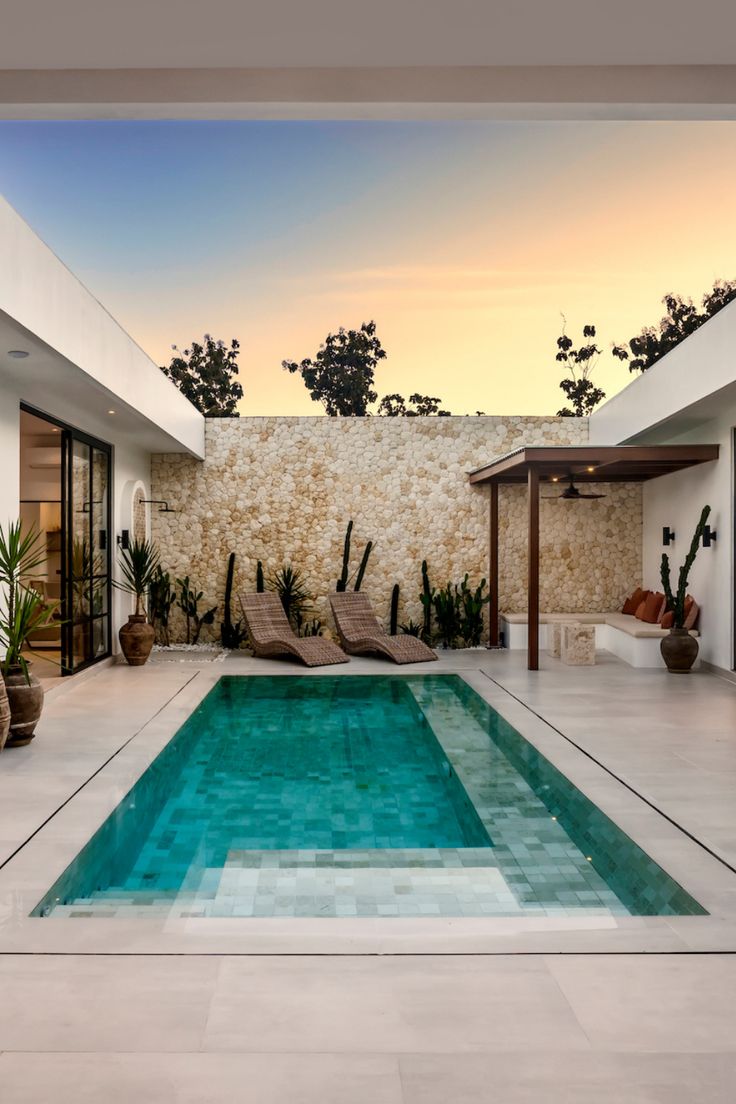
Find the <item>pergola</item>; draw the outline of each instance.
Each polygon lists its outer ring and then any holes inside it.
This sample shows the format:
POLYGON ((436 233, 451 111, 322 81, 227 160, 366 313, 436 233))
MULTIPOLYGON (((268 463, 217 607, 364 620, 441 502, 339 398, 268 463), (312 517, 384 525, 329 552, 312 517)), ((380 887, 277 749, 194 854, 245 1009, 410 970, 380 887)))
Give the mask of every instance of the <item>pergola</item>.
POLYGON ((492 648, 499 646, 499 618, 498 491, 500 485, 526 484, 528 490, 528 669, 539 670, 539 575, 540 569, 539 482, 562 484, 571 479, 577 484, 622 482, 641 482, 700 464, 718 460, 718 445, 692 445, 630 446, 624 445, 602 447, 583 446, 521 447, 470 473, 470 484, 490 484, 490 557, 489 576, 491 600, 489 608, 489 643, 492 648))

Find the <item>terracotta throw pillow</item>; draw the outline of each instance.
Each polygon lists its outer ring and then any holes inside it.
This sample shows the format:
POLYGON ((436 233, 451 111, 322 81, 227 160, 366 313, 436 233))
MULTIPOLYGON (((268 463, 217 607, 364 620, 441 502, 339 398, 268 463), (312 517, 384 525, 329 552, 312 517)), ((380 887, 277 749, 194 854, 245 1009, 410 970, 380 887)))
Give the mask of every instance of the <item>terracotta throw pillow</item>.
POLYGON ((685 602, 685 613, 684 628, 688 630, 694 629, 698 619, 700 610, 699 606, 692 597, 688 595, 685 602))
POLYGON ((670 629, 673 627, 674 619, 674 611, 669 611, 664 614, 660 623, 662 629, 670 629))
POLYGON ((635 615, 639 606, 644 600, 646 596, 646 592, 641 588, 637 588, 630 597, 625 600, 622 609, 622 613, 626 615, 635 615))
POLYGON ((657 624, 660 620, 663 614, 666 602, 664 595, 659 592, 650 592, 643 604, 644 607, 640 615, 637 610, 637 617, 644 622, 652 624, 657 624))

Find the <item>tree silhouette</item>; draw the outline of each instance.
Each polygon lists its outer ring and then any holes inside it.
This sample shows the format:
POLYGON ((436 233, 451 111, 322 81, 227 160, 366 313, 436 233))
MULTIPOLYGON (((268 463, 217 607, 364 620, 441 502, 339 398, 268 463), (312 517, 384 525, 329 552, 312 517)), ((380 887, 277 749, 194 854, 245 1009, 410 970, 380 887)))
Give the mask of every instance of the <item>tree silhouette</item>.
POLYGON ((176 346, 171 346, 175 354, 169 366, 160 366, 163 373, 172 380, 189 401, 207 417, 239 416, 237 404, 244 394, 242 386, 235 378, 239 372, 237 361, 240 346, 236 339, 232 339, 230 348, 221 340, 215 340, 208 334, 204 334, 203 344, 193 342, 189 348, 180 351, 176 346))
POLYGON ((372 321, 362 324, 359 330, 350 330, 340 327, 336 334, 329 334, 315 356, 298 362, 285 360, 281 364, 286 371, 300 374, 313 400, 323 403, 328 416, 366 416, 368 405, 379 397, 373 388, 375 366, 386 354, 376 334, 376 323, 372 321))
POLYGON ((620 360, 627 362, 630 372, 644 372, 723 308, 736 297, 736 282, 717 280, 712 289, 703 296, 701 309, 694 306, 692 299, 669 293, 662 300, 667 312, 657 326, 645 327, 626 343, 612 346, 612 354, 620 360))
POLYGON ((572 405, 559 410, 556 416, 571 417, 581 417, 589 415, 597 404, 605 398, 605 393, 593 383, 590 378, 602 352, 592 339, 596 336, 595 326, 586 323, 583 328, 583 340, 578 348, 574 348, 572 339, 565 332, 566 321, 563 315, 563 330, 556 343, 558 350, 555 360, 567 366, 568 374, 559 385, 572 405))
POLYGON ((440 409, 441 398, 428 396, 415 393, 410 396, 408 402, 412 405, 408 406, 406 401, 398 392, 383 397, 377 409, 377 414, 381 416, 394 417, 402 416, 406 417, 427 416, 451 416, 450 412, 440 409))

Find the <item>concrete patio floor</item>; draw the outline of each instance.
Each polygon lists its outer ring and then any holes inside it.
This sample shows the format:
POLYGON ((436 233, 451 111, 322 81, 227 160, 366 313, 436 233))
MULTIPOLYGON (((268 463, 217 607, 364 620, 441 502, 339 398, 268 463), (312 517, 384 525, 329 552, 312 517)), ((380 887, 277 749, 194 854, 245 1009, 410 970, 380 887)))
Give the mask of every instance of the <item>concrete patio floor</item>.
MULTIPOLYGON (((216 920, 144 935, 141 929, 97 936, 85 921, 26 920, 25 909, 42 867, 59 863, 124 791, 130 772, 139 773, 217 675, 294 668, 239 657, 223 664, 157 663, 138 671, 114 666, 50 696, 36 742, 0 757, 0 976, 4 1013, 0 1030, 0 1099, 6 1104, 49 1101, 246 1102, 457 1104, 486 1101, 602 1102, 707 1104, 732 1100, 736 1063, 736 877, 723 862, 736 867, 736 685, 702 672, 680 679, 664 672, 633 670, 603 655, 597 667, 570 669, 544 657, 542 671, 532 676, 515 654, 474 652, 448 655, 431 669, 458 671, 543 749, 619 821, 668 868, 685 862, 688 885, 718 904, 709 918, 632 918, 630 929, 582 931, 526 933, 508 926, 489 938, 482 921, 456 921, 432 934, 411 920, 402 937, 374 930, 369 939, 330 937, 319 931, 289 943, 289 927, 275 938, 255 929, 246 942, 226 936, 216 920)), ((346 673, 376 671, 374 661, 361 660, 341 668, 346 673)))

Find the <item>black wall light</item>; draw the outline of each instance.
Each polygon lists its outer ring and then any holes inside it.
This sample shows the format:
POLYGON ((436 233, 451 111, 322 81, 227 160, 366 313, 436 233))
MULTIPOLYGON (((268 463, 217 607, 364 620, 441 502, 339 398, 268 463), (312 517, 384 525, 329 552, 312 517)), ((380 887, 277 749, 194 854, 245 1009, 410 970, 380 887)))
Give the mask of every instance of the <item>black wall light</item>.
POLYGON ((702 541, 703 547, 709 547, 716 542, 717 536, 716 530, 712 530, 710 526, 706 524, 704 527, 702 541))
POLYGON ((675 542, 675 531, 668 526, 664 526, 662 532, 662 543, 665 547, 675 542))
POLYGON ((128 549, 130 546, 130 537, 129 530, 123 529, 121 533, 117 537, 117 543, 120 548, 124 549, 128 549))
POLYGON ((160 508, 158 512, 164 512, 169 513, 177 511, 170 507, 166 500, 149 500, 143 499, 139 502, 147 504, 154 504, 159 505, 160 508))

